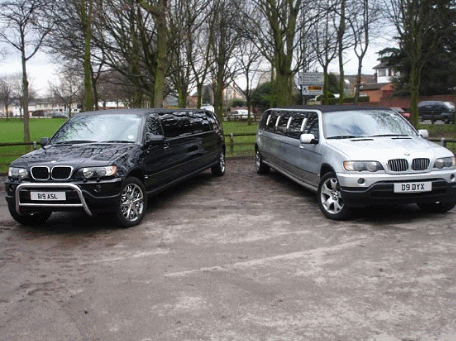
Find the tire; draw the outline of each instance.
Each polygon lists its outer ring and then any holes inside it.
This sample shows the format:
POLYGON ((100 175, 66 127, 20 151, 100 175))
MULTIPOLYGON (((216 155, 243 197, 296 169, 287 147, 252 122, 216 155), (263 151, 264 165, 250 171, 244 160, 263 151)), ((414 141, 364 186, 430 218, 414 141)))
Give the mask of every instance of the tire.
POLYGON ((51 216, 52 212, 42 212, 23 214, 19 214, 16 212, 15 205, 9 203, 8 206, 9 211, 14 220, 19 223, 23 225, 31 226, 35 226, 44 224, 50 216, 51 216))
POLYGON ((320 208, 323 214, 328 218, 334 220, 343 220, 347 219, 350 215, 350 209, 345 205, 344 201, 340 192, 340 186, 336 174, 333 172, 329 172, 324 175, 321 180, 319 184, 318 191, 318 200, 320 208))
POLYGON ((268 165, 264 164, 263 160, 260 153, 259 149, 257 149, 255 155, 255 168, 257 173, 261 175, 266 174, 269 172, 270 168, 268 165))
POLYGON ((426 212, 435 213, 444 213, 449 211, 455 207, 456 206, 456 202, 452 202, 454 203, 420 203, 417 205, 421 208, 420 209, 426 212))
POLYGON ((123 227, 131 227, 139 224, 144 217, 147 206, 147 197, 144 185, 139 179, 133 177, 129 177, 124 180, 121 190, 120 198, 116 208, 116 220, 119 225, 123 227))
POLYGON ((211 171, 214 176, 222 176, 225 174, 226 168, 226 164, 225 153, 226 152, 222 151, 219 156, 218 159, 218 163, 215 165, 211 167, 211 171))

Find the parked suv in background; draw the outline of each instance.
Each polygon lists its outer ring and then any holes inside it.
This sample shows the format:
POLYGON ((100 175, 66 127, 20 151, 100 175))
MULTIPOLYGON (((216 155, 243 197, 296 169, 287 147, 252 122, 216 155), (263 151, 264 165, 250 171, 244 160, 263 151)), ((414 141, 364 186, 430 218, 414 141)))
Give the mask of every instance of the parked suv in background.
POLYGON ((318 201, 321 210, 326 217, 337 220, 349 218, 351 208, 372 205, 387 205, 416 203, 421 209, 434 212, 445 212, 456 206, 456 171, 454 154, 447 149, 424 139, 428 134, 425 130, 417 132, 404 117, 390 109, 368 108, 353 106, 318 106, 314 105, 269 109, 263 115, 257 131, 255 164, 258 174, 266 174, 271 167, 308 189, 317 193, 318 201))
POLYGON ((219 176, 225 173, 225 148, 222 127, 214 114, 208 110, 162 109, 139 109, 135 110, 112 110, 77 114, 66 122, 54 135, 51 139, 43 138, 42 148, 20 157, 11 164, 5 188, 9 211, 14 219, 22 224, 33 225, 45 223, 53 211, 82 210, 89 215, 105 212, 113 212, 119 224, 126 227, 133 226, 140 223, 146 212, 148 195, 157 193, 206 169, 211 168, 213 174, 219 176))
POLYGON ((455 106, 451 102, 443 101, 423 101, 418 103, 419 116, 421 120, 429 120, 433 123, 438 120, 440 120, 447 124, 454 122, 455 106))

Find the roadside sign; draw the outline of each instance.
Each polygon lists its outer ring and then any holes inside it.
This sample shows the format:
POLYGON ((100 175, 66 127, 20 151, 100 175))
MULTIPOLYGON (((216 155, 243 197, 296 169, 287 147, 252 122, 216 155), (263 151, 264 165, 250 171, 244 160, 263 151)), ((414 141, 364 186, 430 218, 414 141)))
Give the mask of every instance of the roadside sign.
POLYGON ((323 94, 324 78, 324 73, 298 73, 298 82, 301 87, 303 97, 304 96, 317 96, 323 94))
POLYGON ((324 74, 322 73, 299 73, 298 76, 298 84, 299 84, 303 86, 323 86, 324 84, 324 74))
POLYGON ((305 96, 317 96, 323 94, 323 86, 302 86, 302 95, 305 96))

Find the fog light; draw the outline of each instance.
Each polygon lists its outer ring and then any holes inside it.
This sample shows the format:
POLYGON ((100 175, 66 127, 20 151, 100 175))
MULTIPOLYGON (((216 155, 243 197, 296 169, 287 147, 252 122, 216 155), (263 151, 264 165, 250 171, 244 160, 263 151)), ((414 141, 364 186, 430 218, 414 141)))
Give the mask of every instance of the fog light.
POLYGON ((364 184, 365 183, 365 179, 364 178, 360 178, 359 180, 358 178, 358 183, 360 184, 364 184))

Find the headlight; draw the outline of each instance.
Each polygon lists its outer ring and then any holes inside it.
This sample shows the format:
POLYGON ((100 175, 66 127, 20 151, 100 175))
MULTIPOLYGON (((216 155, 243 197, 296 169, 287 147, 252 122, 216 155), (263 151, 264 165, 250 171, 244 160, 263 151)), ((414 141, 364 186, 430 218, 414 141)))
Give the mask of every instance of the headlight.
POLYGON ((20 179, 27 177, 28 173, 27 169, 23 168, 21 168, 9 167, 8 176, 11 177, 18 178, 22 178, 20 179))
POLYGON ((348 171, 353 171, 360 172, 364 171, 375 172, 380 170, 384 170, 383 166, 378 162, 376 161, 344 161, 343 164, 344 169, 348 171))
POLYGON ((454 155, 453 157, 440 158, 436 160, 434 164, 434 168, 436 168, 440 169, 445 168, 454 167, 456 163, 454 155))
POLYGON ((103 167, 96 167, 84 168, 80 170, 80 173, 87 179, 95 177, 97 178, 100 177, 106 177, 115 175, 117 172, 117 167, 115 166, 107 166, 103 167))

